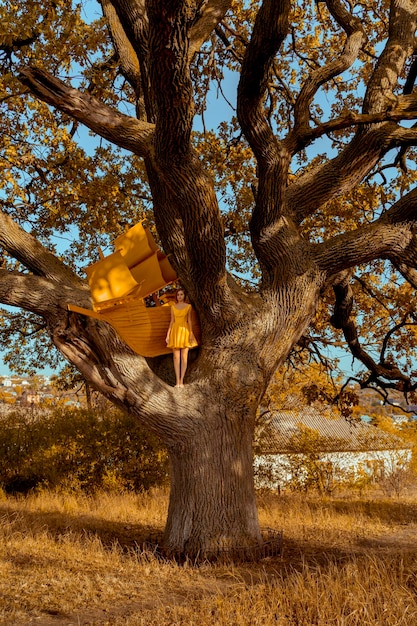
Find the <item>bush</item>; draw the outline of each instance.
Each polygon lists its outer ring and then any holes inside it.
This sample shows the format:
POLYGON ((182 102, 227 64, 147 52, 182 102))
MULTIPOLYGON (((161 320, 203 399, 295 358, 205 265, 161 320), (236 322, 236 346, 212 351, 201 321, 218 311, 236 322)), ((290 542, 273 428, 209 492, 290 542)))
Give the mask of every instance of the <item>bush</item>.
POLYGON ((13 411, 0 419, 0 484, 7 493, 23 493, 42 486, 49 487, 81 488, 90 492, 99 489, 119 489, 144 490, 166 483, 168 474, 168 458, 158 439, 143 429, 133 417, 112 408, 102 413, 80 409, 59 408, 39 413, 21 410, 13 411))

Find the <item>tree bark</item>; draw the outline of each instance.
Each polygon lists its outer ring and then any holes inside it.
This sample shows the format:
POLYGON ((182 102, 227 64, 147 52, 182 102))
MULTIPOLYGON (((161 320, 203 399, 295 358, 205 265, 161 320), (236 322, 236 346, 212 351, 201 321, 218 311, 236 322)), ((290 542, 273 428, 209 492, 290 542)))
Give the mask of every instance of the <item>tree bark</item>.
POLYGON ((254 416, 249 420, 242 420, 242 413, 247 410, 240 406, 227 409, 223 406, 218 407, 213 399, 212 406, 208 407, 209 419, 202 421, 187 440, 179 442, 169 448, 172 469, 170 501, 164 540, 164 549, 169 554, 206 558, 215 558, 223 553, 234 554, 255 549, 262 544, 256 507, 253 473, 252 441, 254 416))

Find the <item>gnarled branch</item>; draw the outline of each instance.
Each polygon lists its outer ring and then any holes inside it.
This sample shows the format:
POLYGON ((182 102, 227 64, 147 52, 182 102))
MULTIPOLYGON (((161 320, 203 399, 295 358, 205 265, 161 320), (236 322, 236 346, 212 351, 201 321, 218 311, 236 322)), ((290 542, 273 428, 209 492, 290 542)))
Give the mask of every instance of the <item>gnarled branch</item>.
POLYGON ((415 47, 415 34, 417 26, 417 4, 409 0, 397 0, 391 3, 390 18, 387 41, 368 83, 363 105, 363 113, 375 113, 386 109, 387 100, 395 101, 396 97, 393 94, 407 59, 412 53, 415 47))
POLYGON ((385 258, 398 263, 400 259, 411 267, 417 267, 417 241, 415 233, 415 225, 417 221, 417 188, 415 188, 391 207, 392 208, 373 223, 364 225, 355 230, 336 236, 331 239, 320 244, 316 244, 312 249, 314 258, 323 271, 335 273, 378 258, 385 258))
POLYGON ((144 122, 123 114, 103 104, 92 96, 81 92, 41 69, 32 67, 25 67, 20 70, 20 79, 38 98, 62 111, 83 124, 107 140, 140 156, 148 156, 152 150, 152 144, 154 136, 154 125, 144 122))
POLYGON ((19 272, 0 269, 0 301, 6 305, 18 307, 41 316, 50 322, 56 319, 58 311, 66 310, 66 303, 72 300, 80 301, 85 292, 80 296, 81 292, 80 288, 75 285, 70 285, 67 283, 54 280, 31 274, 24 274, 19 272))
POLYGON ((137 54, 125 32, 122 26, 114 5, 110 0, 100 0, 102 7, 103 13, 106 19, 112 40, 119 59, 120 69, 123 74, 133 89, 136 95, 137 101, 136 111, 138 119, 143 119, 141 112, 142 88, 139 61, 137 54))
MULTIPOLYGON (((405 120, 413 120, 417 118, 417 93, 410 96, 400 96, 393 102, 388 104, 385 110, 375 113, 360 113, 350 112, 335 119, 324 122, 313 128, 309 128, 297 137, 297 152, 301 147, 305 147, 310 143, 316 139, 335 131, 343 130, 353 126, 358 126, 377 124, 383 122, 397 122, 405 120)), ((391 138, 391 143, 400 142, 404 142, 417 143, 417 129, 399 128, 394 131, 390 128, 391 138)))
POLYGON ((237 99, 237 111, 240 124, 245 135, 254 152, 260 168, 266 168, 269 163, 270 167, 277 158, 278 145, 267 119, 263 105, 263 99, 266 92, 268 76, 274 58, 288 33, 289 27, 289 14, 291 7, 289 0, 266 0, 262 5, 257 15, 251 39, 246 49, 239 83, 237 99))
POLYGON ((140 120, 146 116, 148 122, 155 122, 156 117, 155 106, 149 72, 149 23, 144 0, 104 0, 102 4, 116 48, 121 56, 122 68, 127 68, 126 64, 138 63, 138 69, 135 69, 135 75, 131 73, 131 77, 135 82, 135 91, 137 98, 143 96, 143 111, 137 106, 140 120), (123 41, 128 41, 127 49, 123 48, 123 41), (140 71, 140 76, 136 73, 140 71))
POLYGON ((400 262, 401 263, 393 263, 397 270, 416 290, 417 288, 417 269, 410 267, 404 263, 400 262))
POLYGON ((280 218, 286 213, 286 178, 291 156, 289 151, 277 140, 268 121, 263 102, 267 87, 268 78, 276 53, 280 48, 289 30, 289 15, 291 7, 289 0, 265 0, 258 12, 254 26, 252 36, 245 53, 237 95, 237 112, 241 127, 257 159, 259 176, 255 207, 251 218, 250 227, 254 249, 266 277, 269 281, 272 268, 281 260, 279 250, 283 251, 284 247, 279 245, 279 239, 284 238, 282 227, 286 231, 287 220, 284 225, 280 218))
MULTIPOLYGON (((171 201, 156 204, 154 208, 156 222, 170 224, 176 219, 181 218, 188 261, 189 275, 185 277, 193 287, 193 295, 201 309, 207 316, 207 327, 210 321, 218 323, 221 318, 220 311, 235 316, 236 304, 227 285, 226 274, 226 252, 223 227, 212 180, 206 172, 191 143, 192 126, 194 114, 193 93, 190 73, 188 47, 190 30, 196 17, 185 2, 173 2, 168 7, 156 0, 150 0, 147 5, 150 31, 150 70, 151 82, 156 104, 157 116, 151 178, 152 189, 156 196, 161 196, 155 185, 163 186, 171 195, 171 201), (173 204, 178 211, 178 215, 172 215, 173 204), (154 173, 157 177, 153 185, 154 173)), ((165 230, 165 246, 169 252, 179 247, 175 239, 180 232, 174 223, 172 231, 165 230)))
MULTIPOLYGON (((369 371, 368 382, 363 386, 367 386, 371 381, 376 381, 383 389, 386 384, 382 379, 384 379, 397 389, 405 392, 410 390, 411 386, 410 378, 396 366, 385 360, 384 355, 386 345, 386 341, 383 342, 380 361, 376 362, 366 350, 361 345, 355 324, 351 318, 354 300, 348 273, 344 272, 334 278, 333 287, 335 295, 335 302, 334 311, 330 321, 335 328, 341 329, 350 351, 354 358, 358 359, 369 371)), ((392 334, 388 333, 387 337, 392 334)))
POLYGON ((401 146, 403 141, 407 146, 416 142, 415 130, 401 129, 393 122, 402 119, 415 119, 415 95, 398 97, 394 92, 407 59, 414 49, 417 18, 417 5, 407 0, 399 0, 392 4, 389 33, 385 47, 369 80, 363 103, 362 115, 375 115, 382 114, 382 119, 375 117, 361 124, 352 140, 338 156, 313 170, 309 171, 288 189, 287 200, 289 208, 300 222, 329 200, 350 189, 367 175, 386 152, 392 148, 401 146), (393 108, 399 116, 391 121, 389 115, 393 108))
POLYGON ((313 72, 306 80, 295 103, 294 112, 294 127, 287 137, 286 142, 291 148, 292 152, 298 151, 301 147, 306 145, 306 139, 310 136, 309 129, 309 107, 318 89, 331 79, 345 71, 354 63, 367 39, 365 31, 360 20, 347 11, 339 0, 328 0, 327 5, 331 13, 338 23, 345 30, 347 37, 343 52, 329 63, 313 72))
POLYGON ((41 276, 49 280, 58 281, 73 285, 78 282, 76 275, 63 263, 53 254, 46 249, 35 237, 28 233, 15 222, 4 212, 0 210, 0 246, 4 248, 11 256, 20 262, 35 275, 41 276))
POLYGON ((215 30, 225 16, 232 4, 232 0, 208 0, 202 4, 202 8, 197 20, 192 27, 190 31, 189 61, 191 61, 194 55, 215 30))

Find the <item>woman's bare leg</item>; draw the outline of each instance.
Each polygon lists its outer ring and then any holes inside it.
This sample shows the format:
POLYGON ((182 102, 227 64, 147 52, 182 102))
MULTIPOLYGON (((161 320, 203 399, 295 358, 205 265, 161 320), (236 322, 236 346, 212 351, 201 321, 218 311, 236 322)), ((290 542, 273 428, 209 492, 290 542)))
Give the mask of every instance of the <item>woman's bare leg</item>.
POLYGON ((184 377, 187 369, 188 359, 188 354, 189 348, 185 348, 181 350, 181 370, 180 381, 179 386, 182 387, 183 385, 184 377))
POLYGON ((181 377, 181 350, 179 349, 175 349, 174 347, 173 352, 173 356, 174 368, 176 379, 176 387, 180 387, 181 377))

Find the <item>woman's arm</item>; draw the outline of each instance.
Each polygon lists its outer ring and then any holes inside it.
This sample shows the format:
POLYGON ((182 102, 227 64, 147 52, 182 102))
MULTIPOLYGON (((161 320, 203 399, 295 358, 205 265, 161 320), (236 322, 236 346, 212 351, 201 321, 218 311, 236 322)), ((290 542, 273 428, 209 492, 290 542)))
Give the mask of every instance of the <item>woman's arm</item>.
POLYGON ((187 321, 189 329, 190 340, 193 341, 195 340, 193 333, 192 326, 192 307, 191 304, 187 315, 187 321))

